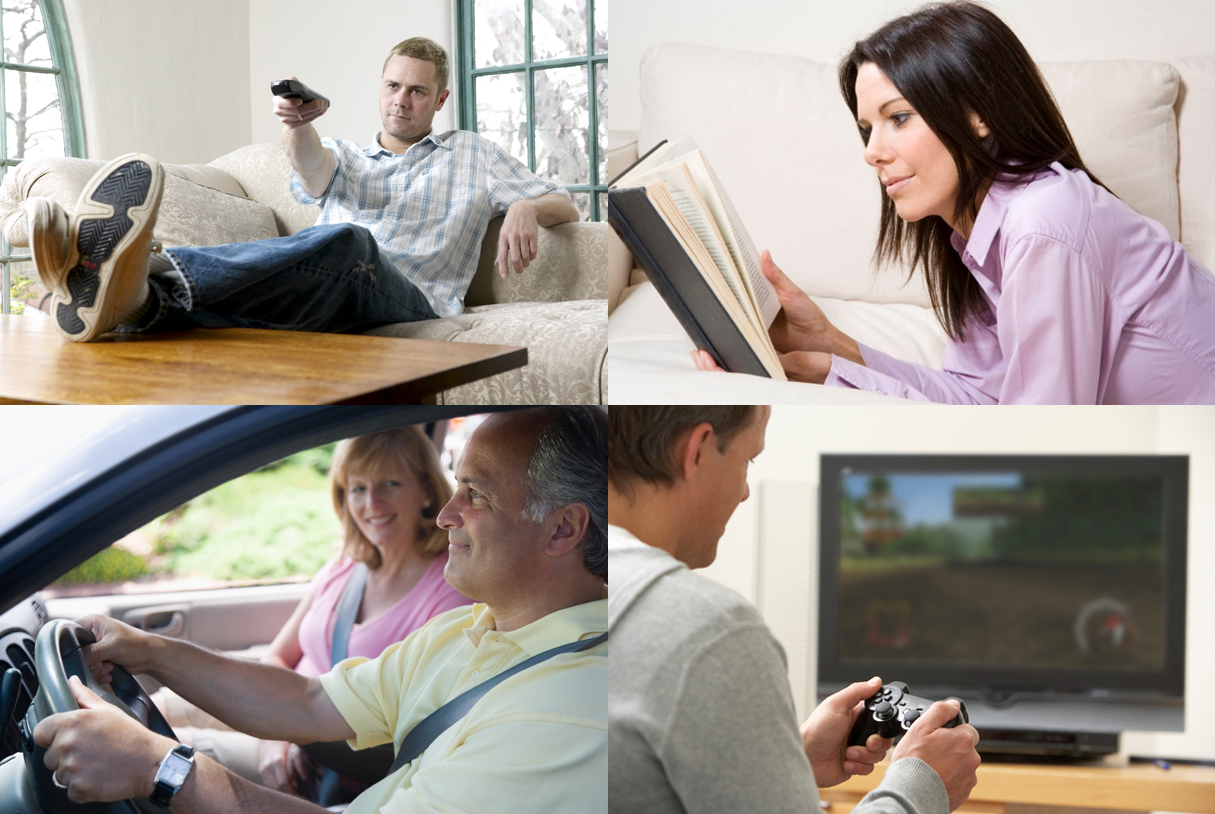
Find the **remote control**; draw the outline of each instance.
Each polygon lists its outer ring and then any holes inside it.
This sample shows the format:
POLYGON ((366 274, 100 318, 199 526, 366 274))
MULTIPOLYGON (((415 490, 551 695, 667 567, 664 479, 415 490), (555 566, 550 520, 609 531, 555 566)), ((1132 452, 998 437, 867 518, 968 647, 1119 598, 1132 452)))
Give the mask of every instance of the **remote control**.
POLYGON ((329 104, 330 100, 321 94, 309 88, 297 80, 279 80, 271 83, 272 94, 278 96, 300 98, 304 104, 319 99, 329 104))
MULTIPOLYGON (((893 680, 885 685, 865 702, 864 709, 851 730, 847 742, 848 746, 865 744, 869 736, 876 733, 885 738, 896 738, 904 734, 921 715, 926 712, 933 702, 910 694, 907 683, 893 680)), ((952 728, 970 721, 963 701, 955 698, 960 704, 960 711, 952 720, 944 724, 944 728, 952 728)))

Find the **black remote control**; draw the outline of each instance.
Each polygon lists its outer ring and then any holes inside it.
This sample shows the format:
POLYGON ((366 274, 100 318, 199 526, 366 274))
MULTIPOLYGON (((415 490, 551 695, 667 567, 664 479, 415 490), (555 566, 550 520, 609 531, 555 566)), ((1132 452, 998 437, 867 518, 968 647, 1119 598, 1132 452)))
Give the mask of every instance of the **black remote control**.
MULTIPOLYGON (((865 702, 864 709, 849 734, 847 745, 864 745, 869 736, 876 733, 885 738, 896 738, 904 734, 919 717, 930 707, 933 702, 910 694, 907 683, 893 680, 885 685, 865 702)), ((954 719, 944 724, 944 728, 952 728, 970 721, 964 702, 955 698, 960 703, 960 709, 954 719)))
POLYGON ((271 83, 272 94, 278 96, 300 98, 304 104, 319 99, 330 105, 330 100, 321 94, 309 88, 299 80, 279 80, 271 83))

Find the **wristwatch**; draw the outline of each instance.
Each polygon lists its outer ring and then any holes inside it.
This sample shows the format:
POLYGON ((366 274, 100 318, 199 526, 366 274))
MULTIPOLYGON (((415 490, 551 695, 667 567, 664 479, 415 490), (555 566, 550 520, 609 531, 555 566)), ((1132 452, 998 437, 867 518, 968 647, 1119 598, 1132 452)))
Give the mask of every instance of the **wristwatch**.
POLYGON ((167 808, 175 795, 184 783, 194 765, 194 748, 178 743, 160 763, 154 782, 154 789, 149 799, 159 806, 167 808))

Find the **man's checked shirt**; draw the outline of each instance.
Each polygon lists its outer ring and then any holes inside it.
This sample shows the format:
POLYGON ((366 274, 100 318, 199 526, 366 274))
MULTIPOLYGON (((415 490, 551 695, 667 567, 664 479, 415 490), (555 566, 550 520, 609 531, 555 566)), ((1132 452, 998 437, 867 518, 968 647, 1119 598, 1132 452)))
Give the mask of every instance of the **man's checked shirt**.
POLYGON ((500 147, 474 132, 457 130, 437 135, 432 132, 399 156, 380 146, 378 135, 370 148, 362 149, 353 141, 324 138, 322 143, 336 159, 336 170, 327 190, 316 199, 307 194, 297 173, 292 172, 290 192, 302 204, 321 204, 322 210, 316 225, 350 222, 367 228, 375 238, 383 257, 422 291, 441 318, 463 312, 463 299, 477 266, 481 243, 491 218, 506 211, 514 202, 556 192, 569 197, 565 189, 557 184, 541 180, 500 147))

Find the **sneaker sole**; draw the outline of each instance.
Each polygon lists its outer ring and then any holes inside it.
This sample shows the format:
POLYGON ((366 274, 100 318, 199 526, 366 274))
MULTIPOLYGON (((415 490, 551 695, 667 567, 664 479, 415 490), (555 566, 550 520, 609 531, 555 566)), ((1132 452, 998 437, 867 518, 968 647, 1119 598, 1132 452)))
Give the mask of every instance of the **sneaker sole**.
POLYGON ((114 269, 111 261, 128 236, 148 225, 148 214, 155 211, 160 192, 158 187, 152 200, 153 187, 161 172, 159 166, 142 158, 123 157, 92 191, 84 194, 74 216, 73 253, 76 261, 64 276, 60 300, 54 311, 59 328, 73 341, 86 341, 112 327, 98 330, 101 316, 113 308, 104 295, 114 269), (63 292, 67 294, 69 301, 62 299, 63 292))

